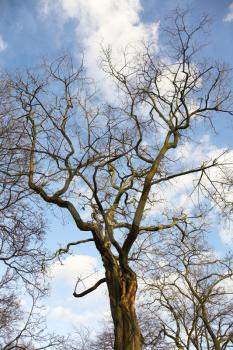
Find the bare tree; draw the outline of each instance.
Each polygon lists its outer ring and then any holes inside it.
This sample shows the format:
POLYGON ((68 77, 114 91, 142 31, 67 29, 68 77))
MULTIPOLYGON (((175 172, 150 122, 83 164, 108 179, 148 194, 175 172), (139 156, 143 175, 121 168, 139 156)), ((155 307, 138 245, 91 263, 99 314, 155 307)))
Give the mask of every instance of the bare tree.
POLYGON ((114 349, 114 334, 112 322, 109 322, 109 324, 105 324, 105 325, 102 332, 99 333, 91 343, 90 345, 90 349, 95 350, 99 349, 100 350, 110 350, 114 349))
POLYGON ((232 282, 233 276, 233 260, 232 253, 221 257, 219 252, 211 250, 206 240, 205 227, 201 224, 187 221, 177 224, 171 231, 164 234, 158 234, 157 238, 149 238, 150 244, 140 258, 140 269, 144 285, 142 307, 144 314, 150 315, 150 334, 148 343, 154 345, 154 349, 207 349, 227 349, 233 347, 233 326, 232 319, 233 305, 232 300, 233 286, 232 282), (152 324, 156 323, 156 329, 152 324))
MULTIPOLYGON (((209 181, 206 189, 215 184, 208 179, 208 172, 213 168, 222 168, 224 164, 221 158, 212 159, 194 168, 182 168, 182 164, 177 162, 176 149, 190 135, 197 122, 209 121, 211 125, 216 114, 232 113, 232 94, 226 83, 228 69, 223 65, 213 64, 206 60, 200 60, 199 48, 195 44, 195 38, 203 29, 208 20, 204 16, 196 26, 185 25, 185 14, 177 9, 173 21, 173 27, 165 31, 167 42, 164 52, 154 53, 153 46, 147 45, 143 51, 133 55, 126 50, 123 64, 115 64, 111 56, 111 49, 104 50, 102 66, 107 75, 117 84, 118 94, 112 106, 100 100, 95 90, 93 81, 86 77, 83 65, 76 71, 70 57, 61 57, 52 63, 17 76, 12 79, 9 101, 14 107, 13 120, 18 122, 24 137, 19 139, 13 150, 16 157, 24 151, 28 160, 26 174, 29 188, 40 196, 45 202, 67 210, 77 226, 78 230, 85 232, 85 239, 71 243, 62 251, 68 251, 71 246, 87 243, 93 243, 100 254, 105 270, 105 275, 92 287, 80 293, 74 290, 74 297, 81 297, 96 289, 103 283, 107 284, 115 337, 115 350, 141 349, 143 341, 135 310, 135 300, 137 289, 137 272, 133 270, 130 260, 134 244, 146 233, 150 232, 156 234, 161 231, 166 231, 182 222, 185 215, 174 208, 169 208, 166 217, 162 211, 152 219, 147 214, 151 208, 159 208, 159 198, 156 198, 157 189, 171 180, 183 177, 188 174, 199 175, 199 189, 204 179, 209 181)), ((219 205, 224 199, 223 192, 218 189, 222 195, 217 197, 219 205)), ((210 191, 213 199, 216 192, 210 191)))
POLYGON ((1 123, 0 132, 0 231, 0 262, 2 266, 1 271, 5 268, 6 274, 2 281, 6 283, 7 279, 13 279, 19 277, 26 283, 32 283, 33 277, 36 284, 36 276, 41 276, 41 264, 44 259, 45 261, 46 253, 42 248, 45 231, 45 223, 40 212, 32 207, 33 198, 30 191, 27 190, 25 177, 26 165, 28 159, 24 149, 17 153, 13 151, 22 138, 26 141, 26 136, 22 128, 22 124, 14 120, 11 113, 14 113, 14 105, 8 101, 10 85, 9 80, 6 76, 1 76, 0 87, 0 96, 1 100, 0 111, 0 119, 1 123))
POLYGON ((0 94, 1 98, 0 115, 1 124, 0 129, 0 241, 0 346, 1 350, 31 349, 36 350, 50 348, 57 349, 63 347, 65 339, 46 332, 45 322, 42 312, 41 299, 47 291, 47 286, 45 282, 43 269, 47 260, 48 254, 43 246, 45 231, 45 223, 39 210, 33 207, 33 197, 31 192, 26 189, 25 176, 26 154, 23 150, 16 154, 14 150, 20 139, 25 139, 24 131, 19 124, 11 117, 15 107, 6 100, 9 92, 9 80, 1 75, 0 84, 0 94), (21 303, 26 297, 25 306, 21 303), (27 309, 30 302, 32 306, 27 309))
MULTIPOLYGON (((2 322, 0 325, 0 345, 2 350, 14 350, 18 349, 25 350, 39 350, 51 348, 54 349, 63 349, 68 340, 61 336, 49 334, 46 329, 45 318, 43 315, 43 308, 40 304, 41 294, 34 290, 30 295, 30 301, 31 305, 29 309, 24 307, 20 304, 20 300, 16 298, 16 294, 11 301, 10 308, 8 311, 8 318, 4 325, 2 322)), ((26 301, 29 305, 29 300, 26 301)))

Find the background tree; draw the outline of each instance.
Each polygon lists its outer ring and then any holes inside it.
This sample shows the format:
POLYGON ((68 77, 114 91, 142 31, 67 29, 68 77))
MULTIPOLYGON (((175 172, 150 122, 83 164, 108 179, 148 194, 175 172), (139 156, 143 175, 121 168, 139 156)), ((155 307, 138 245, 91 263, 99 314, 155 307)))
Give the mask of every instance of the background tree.
POLYGON ((15 152, 19 140, 25 140, 27 136, 17 121, 12 116, 15 107, 8 102, 9 90, 9 81, 3 74, 0 79, 0 96, 1 100, 0 111, 0 214, 0 337, 0 346, 1 350, 30 349, 45 349, 51 347, 55 349, 64 344, 65 339, 54 335, 46 334, 41 300, 48 290, 44 279, 43 266, 48 257, 48 252, 44 249, 43 244, 45 233, 45 223, 39 210, 33 202, 32 192, 26 189, 25 176, 27 160, 27 153, 23 150, 15 152))
POLYGON ((232 333, 233 329, 232 316, 233 308, 232 299, 233 287, 232 280, 233 276, 232 253, 227 253, 224 257, 209 247, 207 241, 206 224, 194 223, 187 220, 182 224, 178 224, 169 232, 158 234, 156 238, 149 238, 150 244, 140 259, 142 278, 144 282, 142 307, 145 314, 152 315, 151 324, 148 328, 154 336, 150 337, 155 349, 163 349, 167 348, 176 349, 226 349, 232 347, 233 338, 232 333), (153 322, 161 327, 153 328, 153 322))
POLYGON ((107 283, 115 337, 115 349, 141 349, 143 341, 135 310, 135 300, 137 288, 137 274, 130 263, 131 256, 135 242, 139 241, 144 233, 165 231, 181 223, 186 216, 174 207, 168 209, 167 213, 159 209, 159 198, 156 198, 157 191, 170 180, 189 174, 200 174, 199 189, 204 178, 204 192, 210 194, 220 206, 224 199, 224 193, 229 183, 221 183, 216 191, 215 184, 208 175, 211 168, 223 168, 223 162, 219 156, 193 168, 183 168, 177 158, 176 150, 197 125, 206 121, 214 122, 213 115, 223 113, 232 113, 232 94, 226 83, 228 69, 223 65, 215 64, 200 59, 199 46, 195 45, 195 37, 203 30, 208 20, 204 16, 196 26, 185 25, 185 13, 177 10, 173 19, 173 25, 164 32, 166 41, 165 50, 155 53, 151 45, 146 46, 143 51, 132 53, 130 49, 125 51, 123 64, 114 63, 109 49, 105 50, 102 66, 107 75, 116 83, 119 93, 111 106, 97 95, 92 80, 86 77, 83 65, 76 71, 70 57, 62 57, 52 63, 12 78, 9 101, 14 108, 12 119, 19 123, 19 127, 25 137, 19 139, 14 150, 15 158, 22 150, 26 153, 28 161, 26 174, 29 188, 36 193, 46 202, 67 210, 80 231, 88 233, 83 240, 71 243, 63 250, 68 251, 70 246, 93 242, 101 256, 105 270, 105 276, 89 289, 79 293, 75 289, 73 297, 81 297, 94 290, 102 283, 107 283), (151 208, 158 209, 155 218, 147 215, 151 208))

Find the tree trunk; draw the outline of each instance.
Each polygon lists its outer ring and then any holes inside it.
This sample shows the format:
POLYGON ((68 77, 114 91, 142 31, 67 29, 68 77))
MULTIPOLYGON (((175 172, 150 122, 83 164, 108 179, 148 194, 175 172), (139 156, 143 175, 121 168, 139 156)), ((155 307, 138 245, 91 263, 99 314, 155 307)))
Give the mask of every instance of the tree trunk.
POLYGON ((115 342, 114 349, 117 350, 141 350, 143 340, 140 329, 139 327, 135 309, 135 300, 137 288, 137 283, 136 274, 128 267, 126 271, 122 272, 117 262, 110 266, 105 263, 107 285, 110 299, 110 304, 112 317, 114 325, 115 342))

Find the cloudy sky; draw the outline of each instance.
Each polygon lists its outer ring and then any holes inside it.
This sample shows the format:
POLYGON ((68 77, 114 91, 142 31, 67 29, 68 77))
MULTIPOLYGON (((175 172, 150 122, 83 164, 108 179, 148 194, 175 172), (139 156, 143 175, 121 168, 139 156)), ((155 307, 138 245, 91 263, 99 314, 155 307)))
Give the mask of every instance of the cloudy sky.
MULTIPOLYGON (((217 60, 222 60, 232 65, 233 49, 232 41, 233 35, 233 2, 229 0, 141 0, 29 0, 0 0, 0 68, 12 71, 19 68, 32 66, 39 62, 42 57, 54 58, 66 52, 71 53, 77 62, 84 51, 85 60, 89 74, 101 82, 102 76, 97 64, 101 45, 113 45, 115 55, 128 44, 138 45, 141 40, 152 40, 156 46, 160 46, 160 27, 163 23, 163 18, 178 5, 182 7, 191 6, 193 19, 197 19, 203 12, 209 14, 213 18, 212 30, 208 35, 208 48, 207 55, 217 60)), ((92 296, 88 296, 82 300, 75 300, 72 296, 75 281, 79 275, 89 276, 86 282, 88 286, 95 278, 93 273, 97 271, 99 276, 103 273, 100 262, 91 246, 87 248, 80 247, 78 255, 67 257, 63 266, 54 265, 53 270, 54 279, 52 285, 51 295, 47 304, 48 319, 50 328, 61 332, 71 329, 72 325, 78 326, 90 324, 94 325, 108 313, 108 305, 106 301, 104 288, 97 290, 92 296)), ((66 216, 60 221, 61 212, 55 212, 51 220, 51 227, 47 243, 52 247, 56 247, 58 243, 76 240, 82 237, 75 229, 66 216)), ((202 146, 199 150, 190 148, 189 151, 196 152, 196 160, 203 161, 205 155, 222 150, 228 142, 232 147, 231 129, 227 131, 224 139, 220 137, 213 140, 207 136, 202 137, 202 146)), ((225 226, 220 229, 219 242, 231 244, 228 233, 230 229, 225 226)), ((184 158, 188 147, 194 146, 188 145, 183 151, 184 158)), ((180 194, 180 201, 185 197, 180 194)))

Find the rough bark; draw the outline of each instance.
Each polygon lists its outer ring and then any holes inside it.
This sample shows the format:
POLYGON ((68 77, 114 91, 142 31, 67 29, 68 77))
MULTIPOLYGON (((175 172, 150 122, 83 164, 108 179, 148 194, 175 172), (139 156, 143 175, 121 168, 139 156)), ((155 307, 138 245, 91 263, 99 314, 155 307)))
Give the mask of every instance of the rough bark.
POLYGON ((137 289, 137 282, 136 275, 129 266, 122 272, 116 260, 112 265, 105 261, 104 263, 106 271, 106 278, 110 301, 111 312, 114 325, 115 342, 114 349, 117 350, 138 350, 142 349, 143 340, 137 318, 135 308, 135 301, 137 289))

